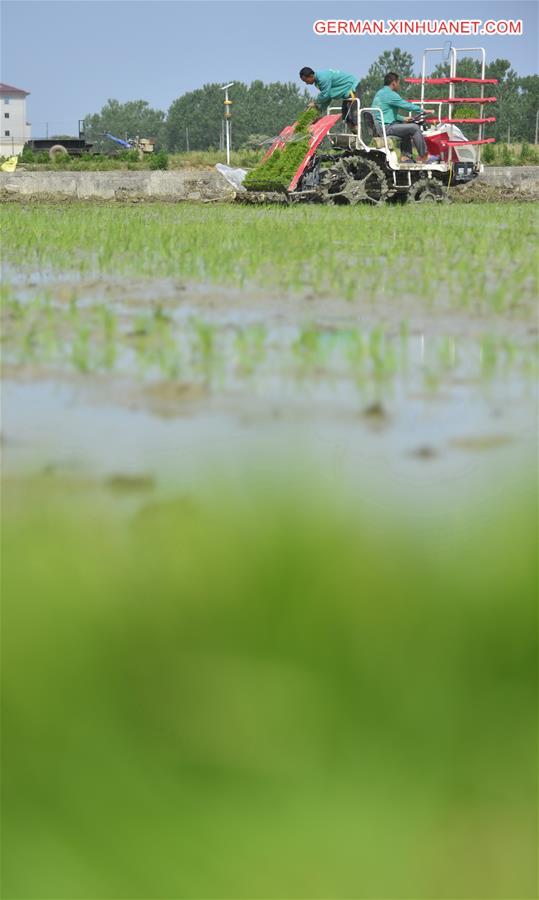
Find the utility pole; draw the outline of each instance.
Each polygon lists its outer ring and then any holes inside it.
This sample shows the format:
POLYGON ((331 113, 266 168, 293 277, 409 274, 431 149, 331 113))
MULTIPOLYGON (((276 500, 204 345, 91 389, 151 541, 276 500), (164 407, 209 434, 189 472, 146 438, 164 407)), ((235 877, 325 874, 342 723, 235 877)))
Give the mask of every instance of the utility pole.
POLYGON ((535 132, 535 145, 539 144, 538 143, 539 131, 539 108, 536 113, 535 132))
POLYGON ((507 144, 510 144, 510 125, 508 126, 507 135, 507 144))
POLYGON ((187 126, 185 130, 186 136, 186 152, 190 152, 189 137, 189 130, 187 126))
POLYGON ((220 88, 225 91, 224 108, 225 106, 224 114, 226 138, 227 165, 230 165, 230 151, 231 129, 230 125, 231 115, 230 107, 232 102, 228 96, 228 89, 234 85, 234 83, 228 83, 220 88))
POLYGON ((50 123, 46 122, 46 138, 50 137, 49 136, 49 124, 50 123))

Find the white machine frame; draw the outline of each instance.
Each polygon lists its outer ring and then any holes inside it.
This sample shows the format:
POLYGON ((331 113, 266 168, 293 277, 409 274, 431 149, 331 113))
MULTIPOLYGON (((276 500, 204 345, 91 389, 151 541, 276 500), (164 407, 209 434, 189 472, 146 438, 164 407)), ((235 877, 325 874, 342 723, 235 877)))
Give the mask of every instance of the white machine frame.
MULTIPOLYGON (((377 107, 361 107, 360 101, 357 97, 353 102, 357 105, 357 131, 352 131, 346 122, 344 122, 344 131, 337 131, 333 129, 328 132, 328 138, 335 146, 338 138, 347 137, 349 149, 361 150, 369 154, 375 154, 383 153, 386 158, 387 164, 391 171, 393 183, 397 189, 406 190, 412 185, 412 173, 421 172, 424 177, 432 178, 434 172, 446 174, 449 170, 449 164, 444 162, 425 164, 412 164, 400 163, 394 150, 389 146, 388 139, 381 109, 377 107), (381 122, 382 138, 384 147, 379 148, 370 146, 365 142, 362 132, 362 122, 364 112, 373 115, 378 112, 381 122)), ((342 105, 338 107, 328 107, 328 114, 341 113, 342 105)))
MULTIPOLYGON (((486 62, 486 52, 484 47, 450 47, 450 70, 449 77, 453 78, 457 77, 456 73, 457 69, 457 54, 464 52, 469 53, 474 52, 479 53, 481 57, 481 80, 485 80, 486 62)), ((424 106, 427 101, 425 100, 426 59, 428 53, 446 52, 444 48, 427 48, 423 51, 421 77, 421 96, 420 105, 424 106)), ((483 141, 484 135, 484 123, 480 123, 478 127, 478 139, 483 141)), ((449 83, 449 99, 455 97, 455 83, 449 83)), ((448 103, 448 118, 453 118, 453 104, 448 103)), ((484 104, 479 104, 479 118, 484 118, 484 104)), ((477 145, 477 163, 480 164, 481 154, 481 145, 477 145)), ((484 94, 485 84, 480 84, 480 97, 484 99, 484 94)))
MULTIPOLYGON (((421 171, 426 177, 432 177, 432 172, 445 173, 449 171, 451 163, 445 162, 430 164, 400 164, 396 155, 389 145, 385 126, 380 108, 370 107, 361 107, 361 99, 357 98, 351 102, 357 107, 357 131, 352 131, 346 121, 339 131, 336 126, 328 132, 328 138, 336 146, 338 138, 348 137, 348 149, 362 150, 367 153, 384 153, 389 167, 393 172, 393 181, 397 187, 396 172, 421 171), (382 132, 383 148, 374 148, 364 141, 363 114, 369 112, 373 117, 378 112, 382 132)), ((421 98, 417 105, 423 107, 437 108, 437 120, 441 125, 443 102, 425 99, 425 94, 427 55, 434 53, 448 54, 445 47, 425 48, 422 57, 421 80, 421 98)), ((481 57, 481 80, 485 80, 486 53, 484 47, 451 47, 449 51, 450 63, 450 78, 456 78, 458 54, 477 52, 481 57)), ((482 172, 481 157, 481 145, 473 144, 475 157, 475 167, 482 172)), ((329 106, 327 114, 341 113, 342 103, 338 106, 329 106)), ((448 100, 455 97, 455 83, 449 83, 448 100)), ((484 140, 484 123, 479 123, 478 140, 484 140)), ((453 118, 453 104, 448 102, 448 118, 453 118)), ((484 104, 480 104, 478 118, 484 118, 484 104)), ((483 98, 485 85, 480 84, 480 97, 483 98)), ((410 174, 407 180, 411 183, 410 174)))

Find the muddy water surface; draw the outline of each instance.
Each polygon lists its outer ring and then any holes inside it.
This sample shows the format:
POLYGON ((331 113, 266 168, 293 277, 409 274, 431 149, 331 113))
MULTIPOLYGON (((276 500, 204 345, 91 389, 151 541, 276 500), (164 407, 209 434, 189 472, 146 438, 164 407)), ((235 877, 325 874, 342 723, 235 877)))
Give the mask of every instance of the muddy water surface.
POLYGON ((210 465, 236 478, 257 460, 285 466, 288 460, 311 462, 330 480, 345 477, 353 484, 382 487, 390 492, 450 496, 456 483, 492 479, 492 471, 509 472, 531 464, 535 448, 536 409, 534 391, 537 330, 535 320, 517 310, 488 317, 464 310, 429 308, 410 296, 399 304, 353 304, 330 297, 293 296, 195 286, 176 281, 54 279, 11 273, 4 303, 4 472, 9 475, 45 472, 97 478, 130 491, 167 490, 171 484, 192 485, 210 465))

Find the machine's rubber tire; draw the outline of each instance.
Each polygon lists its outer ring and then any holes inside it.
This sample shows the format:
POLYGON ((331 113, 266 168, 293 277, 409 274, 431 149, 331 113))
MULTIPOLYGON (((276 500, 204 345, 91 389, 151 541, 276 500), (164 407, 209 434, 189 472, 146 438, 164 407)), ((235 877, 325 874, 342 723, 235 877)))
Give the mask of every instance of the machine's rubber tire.
POLYGON ((388 202, 395 206, 399 205, 400 206, 408 202, 408 196, 407 192, 401 191, 394 191, 389 194, 388 202))
POLYGON ((448 191, 447 187, 438 178, 421 178, 411 186, 407 196, 408 202, 415 203, 449 203, 448 191))
POLYGON ((48 152, 49 158, 53 161, 69 155, 67 148, 60 144, 56 144, 51 147, 48 152))
POLYGON ((358 154, 344 156, 333 166, 329 169, 325 170, 320 190, 322 202, 337 205, 355 205, 359 203, 367 203, 371 205, 378 205, 386 201, 390 193, 389 186, 384 171, 372 160, 358 154))

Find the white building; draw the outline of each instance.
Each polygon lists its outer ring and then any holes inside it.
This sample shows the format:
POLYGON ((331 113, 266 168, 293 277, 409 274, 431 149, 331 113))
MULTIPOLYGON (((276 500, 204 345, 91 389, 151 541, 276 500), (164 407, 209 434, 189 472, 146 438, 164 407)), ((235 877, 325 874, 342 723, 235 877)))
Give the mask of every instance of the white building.
POLYGON ((27 122, 26 107, 26 98, 30 92, 7 84, 0 83, 0 156, 4 157, 19 154, 22 150, 31 133, 31 125, 27 122))

